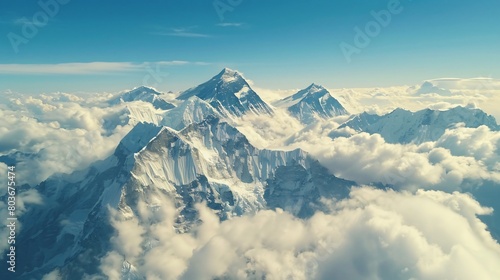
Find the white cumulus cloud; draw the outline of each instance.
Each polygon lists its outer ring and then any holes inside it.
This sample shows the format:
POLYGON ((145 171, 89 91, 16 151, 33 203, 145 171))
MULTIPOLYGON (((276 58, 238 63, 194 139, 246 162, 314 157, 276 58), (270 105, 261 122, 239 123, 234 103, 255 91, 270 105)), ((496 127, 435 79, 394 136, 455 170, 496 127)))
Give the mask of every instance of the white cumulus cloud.
MULTIPOLYGON (((176 233, 172 226, 175 210, 165 202, 161 204, 162 218, 145 229, 141 223, 150 222, 143 213, 137 216, 141 221, 136 226, 133 222, 127 227, 115 227, 119 237, 122 231, 143 232, 144 240, 157 240, 153 247, 143 246, 143 251, 133 264, 134 272, 152 279, 212 279, 218 277, 233 279, 335 279, 497 279, 500 275, 500 246, 491 236, 486 227, 476 216, 491 214, 492 209, 483 207, 469 194, 419 190, 414 193, 380 190, 367 187, 352 189, 350 198, 332 204, 331 209, 328 213, 319 212, 307 220, 301 220, 281 210, 265 211, 220 222, 212 211, 202 205, 197 207, 203 223, 191 233, 176 233)), ((102 262, 103 273, 117 277, 123 264, 129 260, 119 253, 125 250, 116 242, 114 251, 110 252, 102 262)))

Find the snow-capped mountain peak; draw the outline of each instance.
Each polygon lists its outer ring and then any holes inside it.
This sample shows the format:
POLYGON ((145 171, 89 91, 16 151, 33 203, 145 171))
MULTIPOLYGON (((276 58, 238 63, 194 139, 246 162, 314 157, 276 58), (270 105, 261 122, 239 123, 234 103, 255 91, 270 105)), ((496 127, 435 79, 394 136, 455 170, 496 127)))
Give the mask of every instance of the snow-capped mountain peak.
POLYGON ((453 95, 451 91, 448 89, 437 86, 436 84, 431 81, 425 81, 416 89, 415 90, 415 95, 436 94, 440 95, 447 96, 453 95))
POLYGON ((140 86, 121 94, 119 97, 125 102, 137 101, 138 100, 146 99, 152 96, 158 96, 162 94, 153 88, 145 86, 140 86))
POLYGON ((109 101, 109 105, 115 105, 124 102, 144 101, 152 104, 156 109, 166 110, 176 107, 162 98, 161 97, 162 94, 153 88, 144 86, 140 86, 130 91, 123 93, 109 101))
POLYGON ((220 73, 213 77, 208 81, 196 87, 187 90, 181 93, 176 99, 185 100, 195 96, 207 102, 225 116, 229 115, 240 116, 250 112, 256 114, 264 114, 271 115, 273 112, 270 106, 265 103, 251 87, 242 75, 238 72, 225 67, 220 73))
POLYGON ((274 104, 280 107, 289 107, 299 102, 304 98, 310 95, 315 94, 319 92, 326 94, 329 94, 328 90, 326 90, 323 86, 312 83, 312 84, 305 88, 290 96, 280 100, 274 104))
POLYGON ((347 110, 333 97, 327 89, 320 85, 313 83, 312 84, 294 94, 275 103, 275 106, 287 108, 291 114, 302 122, 308 124, 314 122, 317 118, 326 119, 336 116, 348 114, 347 110))
POLYGON ((322 90, 326 90, 323 86, 313 83, 307 87, 306 90, 310 91, 311 92, 316 92, 322 90))
POLYGON ((157 95, 158 95, 162 94, 158 92, 158 91, 151 87, 147 87, 147 86, 142 85, 140 86, 135 88, 131 91, 128 93, 132 94, 136 94, 149 93, 157 95))
POLYGON ((220 76, 220 77, 224 82, 229 83, 239 79, 244 79, 240 73, 238 71, 227 68, 224 68, 216 77, 220 76))

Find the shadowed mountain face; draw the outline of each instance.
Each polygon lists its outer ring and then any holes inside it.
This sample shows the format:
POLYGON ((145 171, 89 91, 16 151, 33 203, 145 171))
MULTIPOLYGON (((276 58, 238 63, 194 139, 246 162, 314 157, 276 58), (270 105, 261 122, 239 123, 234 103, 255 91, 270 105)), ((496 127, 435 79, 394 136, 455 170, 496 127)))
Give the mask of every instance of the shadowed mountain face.
MULTIPOLYGON (((80 173, 50 178, 37 187, 43 196, 45 202, 56 206, 49 208, 35 206, 21 219, 25 227, 18 239, 28 245, 18 253, 24 257, 20 265, 21 271, 28 271, 21 279, 38 278, 57 267, 62 267, 61 272, 68 279, 81 279, 84 273, 99 274, 99 259, 111 249, 114 232, 111 222, 110 209, 116 209, 124 219, 137 218, 143 226, 151 225, 151 221, 140 215, 140 207, 161 207, 157 202, 167 199, 175 204, 176 218, 175 227, 177 232, 187 232, 198 220, 195 204, 203 202, 223 220, 230 216, 251 213, 263 209, 280 207, 300 217, 307 217, 322 207, 320 197, 340 198, 345 197, 353 183, 335 177, 302 150, 284 151, 261 150, 252 146, 243 134, 227 123, 213 116, 209 116, 200 122, 190 125, 178 132, 167 127, 161 127, 151 124, 140 123, 123 139, 112 156, 80 173)), ((124 260, 124 266, 134 267, 133 260, 124 260)), ((132 269, 125 274, 136 280, 132 269)))
POLYGON ((250 86, 246 80, 236 71, 226 68, 217 75, 208 81, 194 88, 189 89, 180 94, 178 99, 185 100, 193 96, 196 96, 212 105, 215 108, 223 115, 228 115, 240 116, 247 113, 252 113, 260 115, 272 115, 273 111, 270 106, 266 104, 250 86))

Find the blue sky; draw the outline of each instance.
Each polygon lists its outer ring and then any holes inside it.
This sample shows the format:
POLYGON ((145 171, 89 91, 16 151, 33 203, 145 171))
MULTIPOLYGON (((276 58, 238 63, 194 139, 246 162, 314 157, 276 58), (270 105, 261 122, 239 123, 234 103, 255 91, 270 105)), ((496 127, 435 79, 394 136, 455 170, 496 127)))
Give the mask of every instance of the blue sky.
POLYGON ((205 81, 225 67, 240 70, 259 87, 275 89, 302 88, 313 82, 329 87, 367 87, 416 84, 426 79, 445 77, 500 77, 500 18, 498 14, 500 2, 496 0, 462 1, 401 0, 398 4, 391 0, 290 1, 248 0, 150 1, 40 0, 44 3, 57 3, 56 12, 49 14, 34 0, 3 1, 0 13, 0 89, 34 93, 54 91, 116 91, 144 84, 167 90, 181 91, 205 81), (392 18, 382 25, 377 22, 379 30, 373 29, 368 44, 360 45, 355 43, 356 27, 363 31, 374 20, 373 12, 388 11, 392 18), (343 42, 358 49, 347 60, 340 46, 343 42), (34 23, 36 32, 26 33, 27 27, 34 23), (43 26, 44 15, 49 19, 43 26))

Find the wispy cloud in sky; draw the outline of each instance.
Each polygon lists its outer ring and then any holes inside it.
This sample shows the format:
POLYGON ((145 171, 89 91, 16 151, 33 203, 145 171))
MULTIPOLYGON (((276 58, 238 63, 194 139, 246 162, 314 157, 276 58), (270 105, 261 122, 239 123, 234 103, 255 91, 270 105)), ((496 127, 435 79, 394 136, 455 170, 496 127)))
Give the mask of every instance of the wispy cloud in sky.
POLYGON ((198 26, 194 26, 190 27, 172 28, 171 28, 165 31, 153 32, 152 34, 156 35, 171 36, 179 37, 198 38, 207 38, 212 37, 211 35, 193 31, 198 28, 196 27, 198 26))
POLYGON ((74 63, 44 64, 0 64, 0 74, 64 74, 73 75, 77 74, 81 75, 92 74, 113 73, 137 71, 143 71, 145 67, 149 67, 157 65, 162 66, 198 65, 207 65, 210 63, 204 62, 194 62, 176 60, 172 61, 167 61, 145 62, 136 63, 132 62, 96 62, 74 63))
MULTIPOLYGON (((431 6, 415 1, 404 4, 407 16, 396 17, 377 39, 365 32, 365 26, 373 20, 378 24, 371 14, 386 9, 388 1, 380 2, 353 3, 349 1, 323 1, 312 11, 310 3, 300 1, 289 6, 261 0, 249 5, 231 5, 239 1, 221 1, 228 5, 223 7, 225 20, 221 22, 212 1, 155 1, 150 6, 133 0, 117 13, 114 3, 82 3, 73 0, 70 5, 60 5, 58 16, 51 17, 44 29, 35 25, 39 35, 34 39, 25 24, 43 20, 42 9, 36 2, 7 1, 0 13, 0 33, 4 35, 4 44, 0 44, 1 63, 29 63, 103 61, 148 61, 178 59, 193 61, 223 61, 232 63, 222 65, 244 71, 263 87, 275 89, 299 88, 313 80, 325 86, 345 88, 386 87, 397 85, 410 85, 438 77, 475 77, 489 75, 498 79, 500 72, 495 59, 500 38, 494 35, 500 19, 495 13, 499 9, 500 1, 485 1, 484 5, 474 5, 467 1, 455 1, 453 10, 445 3, 437 2, 431 6), (342 41, 353 40, 355 26, 359 28, 373 44, 364 49, 356 64, 348 64, 338 46, 342 41), (416 19, 425 18, 430 14, 435 15, 424 24, 416 19), (467 21, 460 20, 465 13, 469 16, 467 21), (249 44, 249 42, 266 42, 266 44, 249 44), (9 33, 19 35, 14 37, 6 38, 9 33), (433 60, 433 66, 429 67, 429 59, 433 60), (210 44, 192 44, 196 41, 210 44), (305 73, 299 69, 311 69, 305 73)), ((34 92, 42 88, 59 88, 62 82, 58 79, 26 83, 19 77, 9 77, 8 81, 0 82, 2 89, 23 89, 34 92)), ((100 83, 74 81, 73 85, 87 86, 97 90, 97 85, 102 85, 102 89, 115 90, 118 83, 129 87, 130 78, 116 75, 116 80, 104 80, 100 83)), ((198 70, 186 71, 177 74, 208 76, 219 69, 207 68, 198 70)), ((194 79, 186 75, 182 89, 194 79)))
POLYGON ((235 23, 226 22, 222 23, 218 23, 217 26, 224 27, 240 27, 244 24, 242 23, 235 23))

